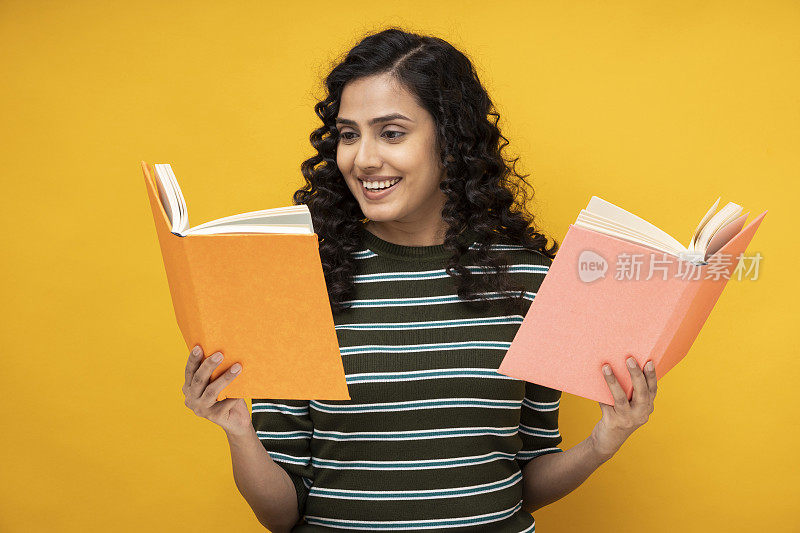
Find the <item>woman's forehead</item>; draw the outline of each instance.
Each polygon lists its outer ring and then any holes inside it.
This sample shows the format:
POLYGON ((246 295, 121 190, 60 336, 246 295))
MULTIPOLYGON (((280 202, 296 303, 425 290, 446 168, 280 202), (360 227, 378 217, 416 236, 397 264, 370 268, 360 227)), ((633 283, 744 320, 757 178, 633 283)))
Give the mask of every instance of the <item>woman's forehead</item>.
POLYGON ((342 93, 338 116, 344 119, 367 125, 368 121, 379 117, 383 117, 396 113, 416 121, 423 110, 417 103, 413 95, 394 80, 383 77, 371 77, 351 81, 346 85, 342 93))

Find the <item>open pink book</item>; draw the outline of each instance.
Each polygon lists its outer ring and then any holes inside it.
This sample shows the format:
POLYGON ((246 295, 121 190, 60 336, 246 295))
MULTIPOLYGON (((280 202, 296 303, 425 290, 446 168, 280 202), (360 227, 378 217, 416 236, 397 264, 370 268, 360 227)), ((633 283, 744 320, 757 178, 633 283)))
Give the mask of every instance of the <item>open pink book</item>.
POLYGON ((661 378, 687 354, 767 211, 760 214, 743 228, 748 212, 742 215, 740 206, 730 203, 716 213, 719 198, 698 225, 688 246, 684 246, 650 223, 598 197, 592 197, 588 206, 569 227, 556 256, 498 370, 502 374, 612 405, 613 398, 601 370, 603 364, 610 364, 619 383, 631 400, 633 387, 625 361, 630 354, 642 367, 650 358, 654 361, 657 378, 661 378))

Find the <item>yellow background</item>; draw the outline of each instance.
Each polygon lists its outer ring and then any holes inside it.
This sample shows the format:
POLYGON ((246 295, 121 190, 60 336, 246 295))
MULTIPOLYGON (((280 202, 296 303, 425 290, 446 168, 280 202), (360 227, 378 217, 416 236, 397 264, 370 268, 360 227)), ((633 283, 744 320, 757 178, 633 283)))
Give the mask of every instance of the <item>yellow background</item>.
MULTIPOLYGON (((798 225, 800 6, 797 2, 433 2, 379 3, 45 2, 4 0, 0 5, 0 157, 2 161, 2 311, 3 391, 0 529, 5 532, 56 531, 263 531, 236 489, 223 430, 185 408, 181 388, 187 352, 176 325, 138 161, 172 164, 187 199, 192 225, 237 212, 290 205, 290 194, 302 184, 299 163, 313 153, 307 135, 319 124, 313 110, 328 68, 366 33, 391 24, 444 37, 470 56, 501 114, 501 128, 537 190, 531 206, 545 230, 560 239, 591 195, 601 196, 648 219, 684 243, 713 199, 738 202, 753 214, 770 210, 747 252, 763 254, 758 280, 731 281, 686 359, 661 381, 654 413, 613 458, 569 496, 535 513, 538 532, 800 531, 798 479, 798 225)), ((585 438, 601 415, 596 403, 566 394, 561 407, 561 429, 567 449, 585 438)))

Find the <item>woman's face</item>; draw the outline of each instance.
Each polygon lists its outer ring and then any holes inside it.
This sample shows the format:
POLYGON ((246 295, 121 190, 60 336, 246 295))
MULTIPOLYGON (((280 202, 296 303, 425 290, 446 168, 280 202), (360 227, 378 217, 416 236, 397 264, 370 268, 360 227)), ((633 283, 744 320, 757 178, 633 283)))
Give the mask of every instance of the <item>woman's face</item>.
POLYGON ((436 138, 433 118, 426 110, 418 105, 413 96, 385 74, 352 81, 345 86, 337 119, 339 142, 337 149, 337 164, 351 192, 358 202, 365 216, 386 230, 383 234, 414 235, 441 228, 441 213, 446 197, 439 187, 443 171, 436 148, 436 138), (389 181, 401 178, 391 191, 379 198, 370 198, 361 181, 389 181))

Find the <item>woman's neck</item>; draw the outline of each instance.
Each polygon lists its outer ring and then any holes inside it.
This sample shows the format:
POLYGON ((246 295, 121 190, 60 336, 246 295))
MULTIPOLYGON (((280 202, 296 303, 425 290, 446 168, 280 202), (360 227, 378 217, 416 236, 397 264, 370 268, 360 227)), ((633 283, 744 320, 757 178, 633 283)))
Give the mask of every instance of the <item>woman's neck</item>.
POLYGON ((443 221, 440 225, 430 225, 413 228, 409 226, 399 226, 393 223, 378 222, 370 220, 365 223, 365 228, 371 233, 384 240, 396 244, 406 246, 424 246, 439 245, 443 244, 447 226, 443 221))

